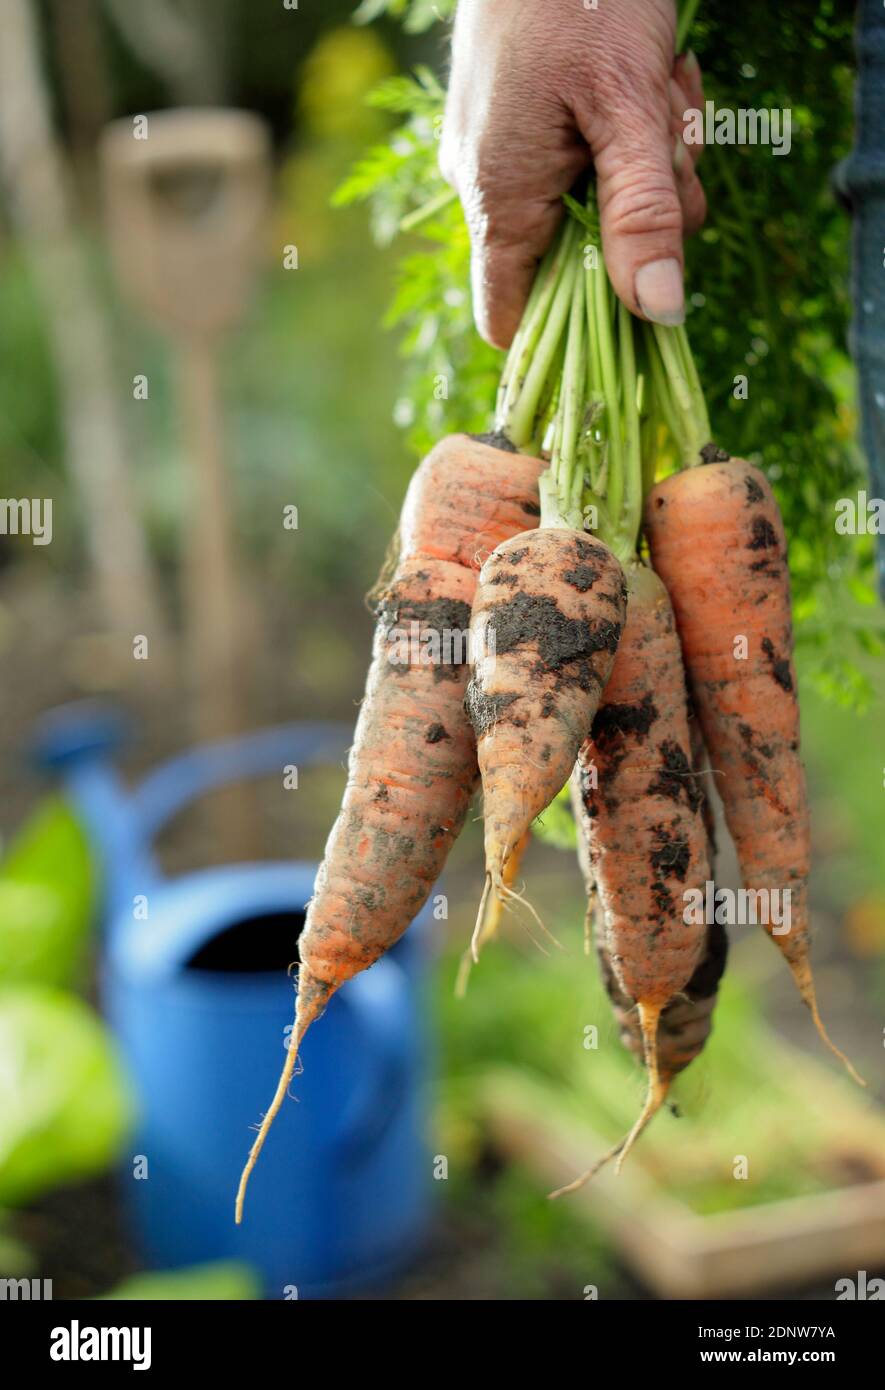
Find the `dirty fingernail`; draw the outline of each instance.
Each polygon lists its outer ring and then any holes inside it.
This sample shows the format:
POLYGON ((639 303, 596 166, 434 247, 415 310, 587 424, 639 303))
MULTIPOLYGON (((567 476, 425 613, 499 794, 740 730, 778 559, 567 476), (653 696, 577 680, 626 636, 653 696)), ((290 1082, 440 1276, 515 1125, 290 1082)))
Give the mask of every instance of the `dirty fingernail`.
POLYGON ((686 73, 691 74, 697 71, 699 66, 697 57, 692 49, 688 49, 684 55, 683 68, 686 73))
POLYGON ((654 261, 640 268, 635 277, 635 293, 642 312, 650 321, 666 326, 682 325, 685 316, 682 268, 674 257, 654 261))

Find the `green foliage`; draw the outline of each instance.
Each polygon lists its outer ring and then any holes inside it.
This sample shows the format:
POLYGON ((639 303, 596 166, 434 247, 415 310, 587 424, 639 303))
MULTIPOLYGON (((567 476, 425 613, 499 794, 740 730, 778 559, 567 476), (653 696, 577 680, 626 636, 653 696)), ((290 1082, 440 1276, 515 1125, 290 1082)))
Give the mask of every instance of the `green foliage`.
POLYGON ((0 867, 0 983, 61 985, 73 983, 83 958, 94 908, 94 872, 88 844, 80 826, 63 799, 53 797, 44 801, 16 836, 0 867))
POLYGON ((0 1213, 0 1271, 3 1277, 12 1278, 33 1277, 36 1271, 37 1263, 34 1253, 24 1242, 11 1234, 6 1228, 12 1213, 0 1213))
POLYGON ((379 84, 368 97, 369 105, 405 118, 391 139, 371 146, 335 194, 333 202, 339 206, 370 198, 373 235, 379 243, 386 244, 396 235, 402 216, 419 201, 437 191, 441 180, 435 162, 435 146, 445 93, 433 73, 427 67, 418 67, 413 78, 398 76, 379 84))
MULTIPOLYGON (((385 320, 387 326, 401 330, 401 349, 405 362, 404 380, 395 419, 408 432, 409 444, 417 456, 425 452, 444 432, 486 430, 504 355, 485 345, 474 329, 469 292, 469 238, 459 203, 449 200, 420 225, 424 248, 407 250, 400 261, 393 300, 385 320)), ((402 77, 382 85, 373 98, 382 108, 402 117, 385 143, 373 146, 357 164, 336 195, 338 204, 369 201, 373 234, 383 243, 393 238, 404 216, 434 202, 445 188, 437 163, 437 139, 446 93, 429 69, 419 68, 414 77, 402 77)))
MULTIPOLYGON (((829 682, 838 680, 838 673, 818 672, 815 680, 806 682, 806 653, 799 665, 799 678, 802 691, 802 742, 810 780, 816 834, 819 844, 816 872, 821 890, 843 918, 864 895, 874 895, 885 904, 885 863, 882 856, 882 819, 883 777, 880 758, 872 754, 870 724, 847 708, 833 708, 833 700, 840 694, 829 688, 829 682), (832 797, 832 788, 839 787, 838 800, 832 797)), ((885 668, 879 658, 859 657, 859 671, 842 679, 863 680, 870 687, 876 710, 885 708, 885 668)))
POLYGON ((353 16, 355 22, 362 24, 369 23, 385 15, 402 19, 405 32, 414 34, 426 31, 437 21, 450 18, 454 13, 456 6, 456 0, 362 0, 353 16))
POLYGON ((296 103, 296 121, 303 138, 327 146, 334 141, 354 139, 363 143, 382 134, 383 122, 372 110, 371 92, 376 86, 383 91, 386 78, 391 78, 395 68, 394 60, 379 36, 373 31, 355 30, 350 27, 334 27, 321 36, 305 58, 296 103))
POLYGON ((101 1296, 101 1301, 239 1301, 260 1299, 260 1282, 248 1265, 234 1261, 220 1261, 178 1270, 137 1274, 125 1280, 111 1291, 101 1296))
POLYGON ((532 823, 532 834, 545 843, 562 850, 575 851, 577 844, 577 828, 572 812, 569 786, 565 785, 539 818, 532 823))
POLYGON ((113 1047, 103 1024, 83 1001, 54 989, 16 986, 0 989, 0 1166, 0 1205, 18 1205, 46 1190, 103 1171, 114 1161, 132 1119, 129 1096, 113 1047))
POLYGON ((11 243, 0 253, 0 319, 5 327, 0 339, 0 455, 3 459, 4 488, 9 496, 32 495, 36 472, 44 488, 51 489, 56 482, 52 462, 60 456, 61 441, 53 366, 39 298, 24 259, 11 243))
MULTIPOLYGON (((848 221, 829 189, 829 171, 850 149, 852 129, 852 14, 828 0, 808 11, 774 12, 767 0, 746 0, 739 25, 727 0, 702 0, 689 39, 700 57, 709 96, 719 107, 792 110, 791 154, 775 158, 769 146, 711 147, 700 166, 710 210, 706 228, 686 247, 690 335, 717 440, 733 452, 761 462, 776 489, 787 529, 799 640, 811 650, 813 678, 835 698, 855 707, 869 698, 869 688, 854 662, 857 649, 885 652, 882 619, 866 605, 873 550, 867 541, 836 535, 834 502, 862 486, 863 464, 856 445, 851 366, 845 348, 848 323, 848 221), (733 385, 738 375, 748 376, 748 398, 736 398, 733 385)), ((459 205, 448 202, 420 225, 424 248, 404 251, 388 324, 401 330, 406 379, 396 418, 420 453, 445 431, 482 428, 492 409, 501 356, 481 343, 472 325, 469 297, 469 243, 459 205)), ((418 77, 384 85, 380 101, 400 118, 385 147, 376 146, 355 170, 341 197, 370 201, 374 231, 387 240, 403 216, 438 199, 444 189, 435 154, 445 94, 425 68, 418 77)), ((360 7, 363 21, 383 11, 413 24, 426 7, 394 0, 360 7)))
POLYGON ((789 540, 799 639, 811 649, 812 672, 832 697, 854 706, 867 700, 870 689, 855 667, 856 645, 883 652, 881 617, 857 607, 870 595, 872 549, 868 542, 835 534, 835 501, 862 486, 863 463, 856 446, 852 372, 845 348, 850 307, 848 274, 849 222, 830 191, 829 174, 850 149, 852 136, 852 13, 826 0, 809 15, 797 9, 777 16, 759 0, 749 0, 736 33, 733 8, 721 0, 703 0, 691 38, 704 71, 707 94, 718 106, 789 109, 792 113, 792 148, 788 156, 774 158, 766 146, 714 147, 706 151, 700 167, 711 209, 707 226, 687 251, 689 286, 703 291, 688 323, 706 390, 716 437, 735 453, 761 461, 777 492, 789 540), (748 399, 734 399, 733 381, 739 373, 748 376, 748 399))

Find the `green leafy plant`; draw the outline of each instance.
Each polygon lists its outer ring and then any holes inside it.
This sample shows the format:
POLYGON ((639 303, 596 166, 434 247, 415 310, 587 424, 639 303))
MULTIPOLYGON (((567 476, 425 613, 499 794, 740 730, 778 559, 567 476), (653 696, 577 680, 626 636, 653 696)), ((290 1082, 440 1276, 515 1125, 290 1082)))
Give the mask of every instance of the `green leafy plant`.
POLYGON ((0 989, 0 1174, 0 1205, 18 1205, 53 1187, 104 1171, 116 1157, 132 1118, 130 1097, 113 1045, 103 1023, 83 1001, 55 989, 17 986, 0 989))
POLYGON ((230 1301, 252 1300, 260 1297, 260 1284, 256 1275, 248 1265, 234 1261, 221 1261, 177 1270, 133 1275, 100 1298, 104 1301, 230 1301))
POLYGON ((385 319, 386 327, 400 330, 405 372, 395 416, 416 455, 425 452, 447 430, 481 431, 486 428, 504 355, 486 345, 474 329, 469 291, 469 238, 461 209, 443 182, 437 166, 437 142, 446 92, 430 69, 418 68, 413 77, 399 77, 379 85, 370 100, 399 119, 387 140, 372 146, 340 187, 334 199, 339 206, 360 201, 370 204, 373 233, 382 244, 391 240, 405 220, 417 213, 423 247, 405 251, 399 265, 394 296, 385 319))
MULTIPOLYGON (((747 0, 738 23, 726 0, 708 0, 682 9, 705 74, 707 95, 718 107, 791 110, 791 155, 776 159, 767 145, 711 147, 701 165, 710 211, 706 228, 687 246, 688 329, 717 442, 763 466, 777 492, 789 537, 798 642, 806 648, 805 669, 826 695, 857 707, 869 700, 870 688, 854 653, 885 653, 885 628, 872 606, 872 540, 836 536, 834 502, 862 486, 863 466, 856 444, 851 365, 845 349, 848 324, 848 222, 829 188, 829 172, 851 147, 852 19, 830 0, 823 0, 813 15, 776 13, 762 0, 747 0)), ((388 241, 398 225, 424 242, 404 251, 386 324, 401 331, 405 366, 403 393, 395 414, 416 453, 424 452, 444 431, 484 429, 491 411, 501 358, 474 332, 469 297, 469 240, 461 211, 439 174, 436 158, 445 94, 431 71, 425 68, 382 85, 373 100, 397 119, 388 140, 370 150, 338 193, 339 202, 368 201, 375 234, 388 241)), ((420 0, 368 0, 356 13, 361 22, 389 13, 414 33, 453 12, 454 4, 428 6, 420 0)))
POLYGON ((73 982, 81 966, 93 914, 95 889, 93 865, 85 834, 66 803, 56 796, 42 803, 16 836, 0 866, 0 983, 61 985, 73 982))
POLYGON ((450 18, 454 13, 457 0, 362 0, 354 14, 354 20, 358 23, 369 23, 385 14, 402 20, 407 33, 420 33, 430 28, 435 22, 450 18))

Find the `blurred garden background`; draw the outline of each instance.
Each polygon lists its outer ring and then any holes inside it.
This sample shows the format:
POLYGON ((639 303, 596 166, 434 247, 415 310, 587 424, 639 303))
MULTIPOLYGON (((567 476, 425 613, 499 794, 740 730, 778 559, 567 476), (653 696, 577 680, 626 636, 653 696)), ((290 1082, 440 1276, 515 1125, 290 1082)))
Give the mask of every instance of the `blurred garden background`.
MULTIPOLYGON (((260 1285, 244 1264, 152 1274, 125 1224, 115 1170, 129 1161, 137 1097, 99 1012, 96 863, 83 829, 29 755, 35 719, 69 700, 99 699, 125 711, 133 734, 120 759, 129 780, 214 732, 238 732, 290 720, 355 718, 373 631, 364 599, 381 566, 416 456, 448 429, 487 427, 498 358, 471 330, 464 224, 435 177, 435 137, 451 4, 365 0, 355 17, 351 0, 144 0, 0 0, 0 468, 3 498, 52 498, 52 544, 0 534, 0 1278, 52 1278, 55 1297, 256 1297, 260 1285), (271 188, 256 238, 254 287, 212 350, 218 385, 215 424, 229 527, 220 573, 235 595, 236 706, 219 714, 194 694, 193 643, 203 629, 188 558, 208 540, 191 505, 201 436, 187 382, 188 343, 142 312, 111 255, 101 136, 111 121, 180 107, 233 107, 258 114, 269 130, 271 188)), ((542 956, 516 916, 457 1002, 452 989, 481 886, 481 834, 474 818, 446 870, 447 918, 436 923, 427 999, 434 1026, 429 1153, 448 1158, 431 1233, 410 1272, 366 1296, 473 1299, 677 1296, 705 1292, 703 1260, 658 1259, 652 1248, 665 1227, 714 1252, 731 1241, 726 1217, 770 1204, 799 1200, 806 1243, 773 1280, 763 1258, 736 1271, 723 1254, 708 1291, 825 1298, 856 1266, 828 1268, 822 1201, 845 1191, 836 1224, 885 1228, 885 1053, 885 664, 871 574, 872 538, 837 535, 833 503, 864 486, 848 346, 850 219, 831 193, 830 174, 852 145, 852 7, 808 1, 783 14, 753 0, 741 14, 714 0, 701 6, 692 40, 718 101, 794 109, 794 149, 788 160, 757 149, 706 152, 710 222, 688 253, 689 324, 719 437, 735 451, 762 459, 785 508, 795 586, 805 755, 813 798, 815 963, 819 998, 831 1032, 869 1081, 869 1099, 857 1096, 820 1043, 776 953, 760 933, 736 929, 712 1042, 676 1088, 680 1116, 662 1115, 634 1154, 619 1197, 610 1179, 571 1202, 546 1202, 563 1152, 581 1164, 632 1123, 643 1079, 621 1047, 592 962, 582 955, 584 899, 573 852, 534 842, 525 861, 526 892, 565 949, 542 956), (750 1178, 734 1179, 737 1154, 750 1154, 750 1178), (745 399, 731 391, 738 373, 750 380, 745 399)), ((234 857, 319 859, 344 780, 341 766, 308 773, 295 795, 268 776, 238 809, 221 797, 176 816, 159 842, 170 875, 234 857)), ((242 1135, 268 1099, 277 1061, 268 1055, 242 1135)), ((736 868, 723 830, 718 881, 736 886, 736 868)))

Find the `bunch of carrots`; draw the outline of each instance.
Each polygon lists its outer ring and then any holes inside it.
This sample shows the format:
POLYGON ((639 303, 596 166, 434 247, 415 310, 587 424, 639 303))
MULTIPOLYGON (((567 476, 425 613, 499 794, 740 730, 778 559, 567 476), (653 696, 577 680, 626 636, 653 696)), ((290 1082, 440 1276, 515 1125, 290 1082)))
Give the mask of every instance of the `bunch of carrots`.
POLYGON ((301 937, 295 1024, 283 1071, 246 1163, 235 1204, 240 1221, 247 1181, 290 1084, 304 1035, 338 988, 393 947, 431 893, 478 787, 482 787, 486 872, 477 924, 460 979, 497 929, 502 909, 520 903, 543 931, 539 915, 515 886, 533 821, 570 784, 596 951, 624 1044, 640 1057, 648 1076, 646 1101, 629 1135, 560 1193, 574 1190, 613 1157, 619 1164, 667 1096, 670 1083, 704 1047, 727 951, 722 926, 696 922, 684 907, 690 890, 706 890, 714 846, 706 783, 712 768, 747 890, 791 890, 791 929, 774 938, 825 1042, 857 1074, 827 1036, 819 1015, 809 958, 809 816, 802 765, 785 536, 777 505, 764 474, 712 443, 704 399, 685 331, 640 322, 615 298, 605 271, 593 186, 580 203, 570 197, 560 234, 542 263, 502 374, 492 432, 444 438, 422 462, 407 489, 391 570, 375 591, 376 636, 341 809, 331 832, 301 937), (682 467, 656 483, 663 432, 676 446, 682 467), (391 632, 417 633, 411 661, 391 660, 391 632), (467 651, 438 637, 470 629, 467 651), (744 638, 745 659, 736 659, 736 638, 744 638))

